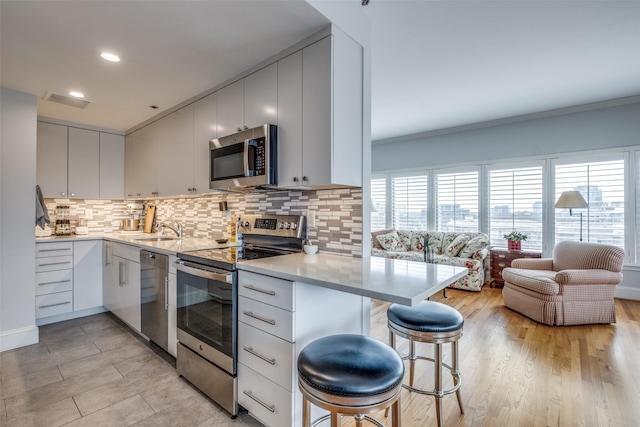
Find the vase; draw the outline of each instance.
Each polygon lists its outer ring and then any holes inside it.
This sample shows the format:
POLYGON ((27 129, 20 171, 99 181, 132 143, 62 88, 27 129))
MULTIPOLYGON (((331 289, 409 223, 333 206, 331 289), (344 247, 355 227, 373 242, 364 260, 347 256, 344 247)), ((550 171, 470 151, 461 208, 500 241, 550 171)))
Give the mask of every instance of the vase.
POLYGON ((518 241, 508 240, 508 248, 509 250, 513 250, 520 251, 521 249, 521 241, 518 241))

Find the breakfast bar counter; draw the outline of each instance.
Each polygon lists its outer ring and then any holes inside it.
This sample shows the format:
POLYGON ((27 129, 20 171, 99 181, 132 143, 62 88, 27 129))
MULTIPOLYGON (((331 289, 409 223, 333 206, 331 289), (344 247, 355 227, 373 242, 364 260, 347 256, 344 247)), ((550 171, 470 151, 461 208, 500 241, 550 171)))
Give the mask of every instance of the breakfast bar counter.
POLYGON ((300 282, 370 298, 412 306, 450 285, 467 273, 466 268, 445 265, 375 257, 359 258, 327 254, 310 255, 302 254, 292 254, 283 256, 266 258, 238 263, 238 269, 296 282, 300 282))

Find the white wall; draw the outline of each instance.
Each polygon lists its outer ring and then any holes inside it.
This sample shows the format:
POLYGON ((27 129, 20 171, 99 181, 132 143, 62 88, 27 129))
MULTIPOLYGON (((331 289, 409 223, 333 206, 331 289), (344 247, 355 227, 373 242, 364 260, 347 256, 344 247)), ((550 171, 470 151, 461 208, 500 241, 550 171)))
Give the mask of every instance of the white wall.
POLYGON ((35 96, 2 88, 0 94, 1 133, 0 140, 0 330, 0 351, 20 347, 38 342, 38 330, 35 323, 35 240, 34 236, 35 216, 36 152, 37 100, 35 96))
POLYGON ((407 141, 382 144, 374 144, 372 151, 372 172, 377 172, 476 162, 489 162, 494 160, 546 155, 607 148, 631 146, 640 144, 640 102, 631 104, 518 122, 432 136, 413 138, 407 137, 407 141))

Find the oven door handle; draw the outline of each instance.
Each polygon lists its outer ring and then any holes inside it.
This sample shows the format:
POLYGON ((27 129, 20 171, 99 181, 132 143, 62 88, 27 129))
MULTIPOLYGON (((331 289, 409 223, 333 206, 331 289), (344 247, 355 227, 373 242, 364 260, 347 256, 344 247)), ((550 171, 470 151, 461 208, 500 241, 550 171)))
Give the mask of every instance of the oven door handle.
POLYGON ((222 271, 214 272, 187 266, 178 262, 176 265, 176 269, 185 273, 204 278, 228 283, 233 284, 232 276, 232 272, 222 271))

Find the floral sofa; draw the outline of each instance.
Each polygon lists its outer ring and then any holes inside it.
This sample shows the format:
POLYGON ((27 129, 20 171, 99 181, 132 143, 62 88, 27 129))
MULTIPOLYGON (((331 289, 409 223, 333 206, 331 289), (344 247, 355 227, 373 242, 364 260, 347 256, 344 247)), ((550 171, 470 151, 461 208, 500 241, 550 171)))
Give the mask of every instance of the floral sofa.
POLYGON ((480 291, 485 282, 485 277, 489 278, 489 237, 484 233, 425 231, 396 230, 384 230, 372 233, 372 244, 371 255, 389 258, 419 261, 424 261, 424 238, 428 237, 428 245, 433 254, 431 263, 444 264, 465 267, 470 271, 466 276, 453 283, 450 287, 472 291, 480 291))

